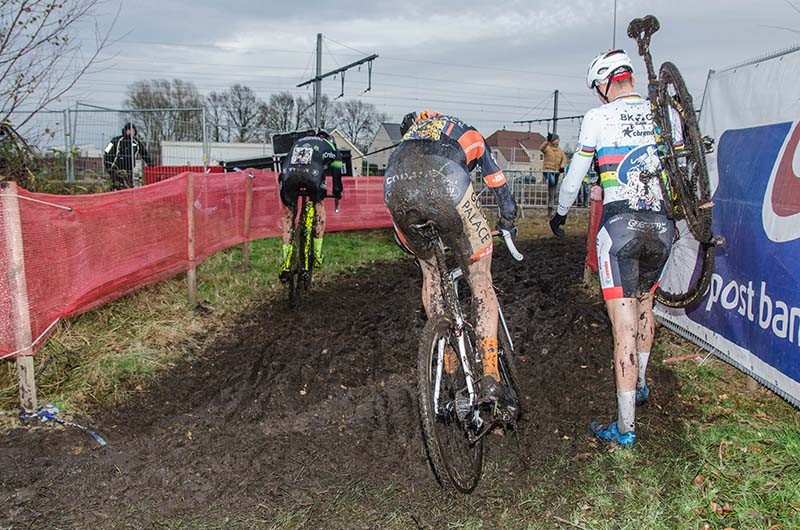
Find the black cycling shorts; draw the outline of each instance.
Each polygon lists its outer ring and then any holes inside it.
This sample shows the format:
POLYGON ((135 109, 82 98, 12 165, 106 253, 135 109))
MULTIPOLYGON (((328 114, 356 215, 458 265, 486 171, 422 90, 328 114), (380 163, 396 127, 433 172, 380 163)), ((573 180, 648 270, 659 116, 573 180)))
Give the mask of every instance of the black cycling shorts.
POLYGON ((480 209, 480 202, 472 186, 469 173, 458 163, 443 155, 437 142, 409 141, 401 144, 391 158, 385 174, 384 200, 392 216, 398 237, 417 257, 427 260, 433 256, 433 244, 412 226, 430 221, 436 226, 442 241, 459 255, 463 263, 469 264, 492 254, 492 237, 487 222, 480 209))
POLYGON ((324 172, 321 168, 311 165, 291 165, 279 175, 280 193, 281 202, 288 208, 294 209, 297 205, 297 200, 301 190, 305 189, 311 201, 316 204, 323 200, 327 193, 327 188, 324 176, 324 172))
POLYGON ((638 297, 641 293, 654 290, 657 285, 671 249, 674 232, 674 223, 661 213, 651 212, 632 212, 603 216, 597 238, 598 269, 604 300, 638 297))

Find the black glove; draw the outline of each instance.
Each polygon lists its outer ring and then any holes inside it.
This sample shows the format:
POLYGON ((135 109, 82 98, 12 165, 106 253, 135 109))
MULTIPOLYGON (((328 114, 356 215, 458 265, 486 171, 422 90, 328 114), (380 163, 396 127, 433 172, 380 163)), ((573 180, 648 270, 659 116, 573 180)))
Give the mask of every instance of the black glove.
POLYGON ((565 236, 565 231, 560 227, 565 224, 566 220, 566 215, 561 215, 556 213, 549 221, 550 226, 553 233, 556 237, 561 238, 565 236))
POLYGON ((497 220, 496 229, 501 232, 509 232, 511 235, 512 241, 516 242, 518 231, 517 227, 514 224, 512 220, 511 222, 504 220, 502 217, 497 220))
POLYGON ((548 142, 551 142, 553 139, 553 134, 551 133, 547 133, 547 137, 546 138, 548 142))

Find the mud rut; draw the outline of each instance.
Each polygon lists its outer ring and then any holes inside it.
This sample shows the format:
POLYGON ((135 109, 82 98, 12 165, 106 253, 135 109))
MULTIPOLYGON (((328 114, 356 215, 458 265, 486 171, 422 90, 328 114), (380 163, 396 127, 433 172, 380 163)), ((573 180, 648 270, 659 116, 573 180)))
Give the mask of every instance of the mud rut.
MULTIPOLYGON (((419 296, 420 275, 410 258, 328 278, 302 314, 289 313, 284 302, 268 302, 230 324, 230 331, 190 365, 179 366, 124 408, 103 413, 90 423, 111 442, 107 449, 98 449, 78 431, 52 428, 17 429, 0 435, 0 526, 43 528, 142 528, 157 521, 191 519, 207 514, 258 512, 264 517, 298 506, 325 513, 317 492, 354 483, 380 490, 388 486, 435 495, 438 489, 426 460, 418 420, 415 380, 416 340, 425 322, 419 296)), ((593 450, 585 431, 590 419, 610 419, 614 412, 610 329, 601 299, 579 287, 585 244, 581 237, 564 240, 536 239, 519 242, 526 261, 513 263, 504 249, 497 249, 492 267, 519 354, 525 416, 516 435, 491 438, 486 461, 509 460, 511 472, 501 478, 508 487, 517 489, 529 483, 532 469, 542 468, 541 477, 555 457, 593 450)), ((670 374, 656 365, 650 372, 657 398, 666 400, 675 386, 670 374)), ((639 438, 648 437, 651 427, 645 409, 639 438)), ((352 521, 354 528, 369 527, 369 521, 352 521)))

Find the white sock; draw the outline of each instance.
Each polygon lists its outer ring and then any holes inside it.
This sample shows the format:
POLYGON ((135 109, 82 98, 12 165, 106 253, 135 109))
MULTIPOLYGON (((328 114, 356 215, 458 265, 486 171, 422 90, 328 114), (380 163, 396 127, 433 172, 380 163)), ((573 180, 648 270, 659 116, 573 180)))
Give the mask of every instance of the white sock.
POLYGON ((637 389, 643 388, 646 384, 646 377, 645 379, 646 370, 650 354, 650 352, 638 352, 638 370, 637 389))
POLYGON ((635 430, 635 391, 627 391, 625 392, 618 392, 617 395, 618 415, 617 426, 621 435, 635 430))

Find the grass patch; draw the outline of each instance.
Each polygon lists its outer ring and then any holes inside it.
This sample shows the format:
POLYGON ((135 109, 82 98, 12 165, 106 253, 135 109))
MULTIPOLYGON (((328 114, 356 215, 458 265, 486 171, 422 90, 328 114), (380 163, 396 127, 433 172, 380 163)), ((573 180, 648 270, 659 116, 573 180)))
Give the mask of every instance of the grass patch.
MULTIPOLYGON (((196 313, 189 308, 185 274, 142 289, 107 305, 79 316, 63 320, 35 358, 39 403, 51 402, 71 413, 86 413, 90 408, 113 406, 123 401, 131 390, 173 366, 179 361, 197 353, 232 316, 270 297, 280 297, 286 295, 276 276, 280 263, 280 239, 273 238, 251 242, 250 270, 241 269, 242 253, 240 245, 215 254, 198 267, 198 297, 202 310, 196 313)), ((325 252, 330 258, 325 265, 325 274, 381 260, 397 259, 403 255, 393 242, 389 229, 329 234, 325 237, 325 252)), ((0 410, 14 411, 19 406, 14 362, 0 364, 0 410)))

